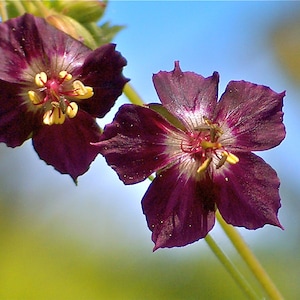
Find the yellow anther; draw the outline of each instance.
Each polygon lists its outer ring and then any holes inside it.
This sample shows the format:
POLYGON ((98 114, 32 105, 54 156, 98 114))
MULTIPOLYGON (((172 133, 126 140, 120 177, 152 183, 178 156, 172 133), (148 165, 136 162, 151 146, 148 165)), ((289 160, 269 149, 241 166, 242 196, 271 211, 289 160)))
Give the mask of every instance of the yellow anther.
POLYGON ((201 147, 204 149, 208 149, 210 148, 214 149, 218 149, 222 147, 223 146, 219 143, 216 143, 208 141, 203 140, 201 143, 201 147))
POLYGON ((197 173, 200 173, 206 171, 206 170, 211 162, 212 160, 211 156, 210 158, 207 158, 200 166, 197 171, 197 173))
POLYGON ((66 113, 69 118, 74 118, 77 114, 78 110, 78 106, 75 102, 71 102, 71 104, 70 102, 66 110, 66 113))
POLYGON ((62 79, 67 80, 67 81, 72 79, 72 75, 66 71, 62 71, 60 72, 59 73, 59 77, 62 79))
POLYGON ((239 162, 239 158, 235 155, 231 153, 228 153, 228 155, 226 159, 227 162, 231 164, 235 164, 239 162))
POLYGON ((41 100, 39 96, 36 92, 32 91, 28 91, 28 94, 29 98, 33 104, 38 105, 36 104, 41 104, 41 100))
POLYGON ((79 99, 87 99, 93 96, 94 95, 92 87, 86 86, 80 81, 79 80, 75 80, 73 83, 73 85, 76 95, 75 97, 79 99))
POLYGON ((46 112, 43 117, 43 123, 47 125, 59 124, 63 124, 65 120, 65 114, 63 114, 60 108, 54 107, 53 108, 53 109, 46 112))
POLYGON ((35 75, 35 82, 38 87, 44 87, 44 85, 47 81, 47 74, 44 72, 42 72, 35 75))
POLYGON ((224 165, 225 162, 227 162, 231 164, 235 164, 239 162, 239 158, 235 155, 227 151, 223 151, 222 154, 222 156, 217 166, 216 167, 217 169, 224 165))

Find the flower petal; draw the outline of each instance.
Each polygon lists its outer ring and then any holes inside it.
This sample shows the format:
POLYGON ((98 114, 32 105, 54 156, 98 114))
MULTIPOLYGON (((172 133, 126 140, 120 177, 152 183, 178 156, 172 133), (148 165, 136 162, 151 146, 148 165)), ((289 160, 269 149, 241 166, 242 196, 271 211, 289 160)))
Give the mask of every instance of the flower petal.
POLYGON ((111 124, 105 126, 100 142, 96 144, 101 154, 105 157, 107 162, 118 174, 121 180, 126 184, 130 184, 140 182, 149 176, 158 169, 166 166, 169 162, 169 156, 165 154, 166 146, 166 136, 168 132, 176 129, 162 117, 159 114, 148 108, 130 104, 124 104, 119 110, 111 124))
POLYGON ((81 68, 77 71, 80 75, 83 83, 88 86, 92 86, 94 91, 94 96, 89 99, 80 101, 80 107, 91 114, 95 117, 103 117, 111 108, 114 104, 117 98, 122 94, 123 88, 128 79, 123 76, 122 72, 123 68, 127 63, 125 58, 119 52, 115 50, 116 44, 107 44, 93 51, 87 58, 81 68))
POLYGON ((23 104, 23 100, 21 96, 16 96, 20 90, 20 85, 18 84, 7 83, 7 82, 0 80, 0 84, 2 91, 0 98, 0 142, 3 142, 7 144, 7 146, 12 147, 20 146, 23 142, 29 138, 36 125, 40 124, 41 120, 38 115, 27 111, 27 106, 23 104))
POLYGON ((163 105, 173 114, 178 117, 187 128, 193 129, 203 124, 203 116, 210 118, 217 102, 219 74, 215 71, 212 76, 205 78, 193 72, 182 72, 179 66, 179 62, 175 62, 175 67, 173 71, 169 72, 162 71, 153 76, 153 82, 159 97, 163 105))
POLYGON ((97 155, 97 149, 89 143, 98 141, 101 135, 100 130, 94 118, 90 117, 86 112, 79 111, 75 118, 71 119, 67 118, 62 126, 54 124, 50 126, 43 126, 33 135, 33 145, 40 158, 63 174, 69 174, 75 182, 78 176, 83 174, 88 170, 91 163, 97 155))
POLYGON ((7 21, 0 24, 1 37, 0 38, 0 70, 0 79, 11 82, 32 81, 36 73, 47 70, 66 70, 71 74, 74 67, 82 65, 85 58, 92 51, 83 44, 48 24, 44 19, 35 17, 29 14, 24 15, 7 21))
POLYGON ((186 180, 185 176, 180 176, 178 166, 174 166, 162 172, 156 177, 143 198, 142 203, 143 211, 146 216, 149 229, 152 231, 152 239, 155 244, 154 250, 166 247, 178 247, 187 245, 205 237, 214 225, 215 217, 215 199, 218 193, 214 188, 213 183, 208 179, 199 182, 192 179, 186 180))
POLYGON ((227 168, 225 167, 222 175, 215 176, 214 180, 219 187, 221 197, 217 199, 217 206, 226 222, 235 226, 242 226, 251 229, 256 229, 262 227, 266 224, 270 224, 281 227, 277 215, 280 206, 279 185, 280 183, 275 171, 261 158, 252 153, 247 153, 241 152, 236 155, 240 158, 238 163, 227 168))
POLYGON ((265 150, 276 146, 285 138, 285 129, 283 123, 283 114, 282 110, 284 93, 276 93, 268 87, 243 81, 230 81, 216 108, 214 121, 219 123, 221 127, 225 127, 230 128, 231 134, 235 138, 234 145, 229 146, 232 149, 251 151, 265 150))

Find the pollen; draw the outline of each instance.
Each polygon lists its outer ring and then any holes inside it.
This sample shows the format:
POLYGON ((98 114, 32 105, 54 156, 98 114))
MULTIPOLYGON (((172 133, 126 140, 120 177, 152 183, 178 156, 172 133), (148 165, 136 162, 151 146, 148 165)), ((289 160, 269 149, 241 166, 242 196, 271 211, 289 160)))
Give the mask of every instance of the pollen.
POLYGON ((235 164, 239 162, 239 158, 235 155, 231 153, 228 153, 228 155, 226 161, 231 164, 235 164))
POLYGON ((222 155, 221 158, 216 167, 217 169, 224 165, 226 161, 227 162, 232 165, 237 163, 239 162, 239 158, 235 155, 227 151, 223 151, 221 155, 222 155))
POLYGON ((34 105, 37 105, 42 104, 42 101, 37 93, 33 91, 28 91, 28 94, 29 98, 34 105))
POLYGON ((74 96, 79 99, 87 99, 93 96, 94 95, 93 88, 88 86, 85 86, 81 81, 77 80, 76 79, 73 83, 74 92, 75 94, 74 96))
POLYGON ((61 109, 57 107, 53 107, 53 109, 46 112, 43 117, 43 122, 45 125, 62 124, 64 123, 65 119, 65 114, 62 113, 61 109))
POLYGON ((210 157, 206 159, 200 166, 197 170, 197 173, 200 173, 206 171, 212 160, 212 158, 210 157))
POLYGON ((75 102, 71 102, 71 104, 70 102, 66 110, 66 113, 69 118, 74 118, 77 114, 78 110, 78 106, 75 102))
POLYGON ((68 81, 72 79, 72 75, 66 71, 62 71, 60 72, 59 73, 59 78, 63 79, 67 81, 68 81))
POLYGON ((38 87, 44 87, 47 81, 47 74, 45 72, 41 72, 35 75, 35 82, 38 87))

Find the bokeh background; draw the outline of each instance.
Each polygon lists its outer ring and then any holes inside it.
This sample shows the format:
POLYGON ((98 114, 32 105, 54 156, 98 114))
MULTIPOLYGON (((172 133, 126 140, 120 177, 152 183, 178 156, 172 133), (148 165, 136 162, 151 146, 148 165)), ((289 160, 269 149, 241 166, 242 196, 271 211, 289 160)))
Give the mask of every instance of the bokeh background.
MULTIPOLYGON (((151 235, 141 210, 140 201, 149 184, 147 181, 133 186, 124 186, 117 176, 106 164, 103 158, 99 156, 85 175, 79 178, 79 185, 75 186, 70 177, 58 173, 38 159, 29 140, 21 148, 9 149, 4 144, 0 144, 0 246, 0 299, 236 299, 245 299, 242 293, 211 252, 203 240, 183 248, 165 249, 152 253, 151 235)), ((268 226, 255 231, 239 230, 287 299, 298 299, 300 295, 299 227, 300 223, 299 184, 300 70, 300 2, 227 2, 111 1, 103 18, 115 25, 126 25, 125 29, 118 34, 114 41, 118 50, 129 60, 124 72, 145 102, 158 102, 152 82, 152 74, 161 70, 172 71, 175 60, 179 60, 183 71, 193 71, 207 77, 217 70, 221 74, 220 95, 229 81, 241 79, 269 86, 277 92, 287 91, 284 108, 287 137, 279 147, 259 154, 276 169, 281 180, 282 207, 278 214, 285 231, 268 226)), ((217 225, 211 234, 248 277, 248 271, 217 225)), ((103 126, 111 121, 119 106, 128 101, 122 96, 118 101, 115 108, 99 123, 103 126)))

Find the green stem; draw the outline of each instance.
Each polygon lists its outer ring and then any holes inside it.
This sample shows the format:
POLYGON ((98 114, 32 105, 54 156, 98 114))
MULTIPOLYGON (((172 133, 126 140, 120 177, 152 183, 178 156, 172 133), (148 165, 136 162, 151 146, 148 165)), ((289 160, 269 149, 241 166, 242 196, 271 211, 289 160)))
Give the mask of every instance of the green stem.
POLYGON ((237 269, 231 261, 222 250, 216 243, 210 235, 205 236, 205 240, 210 248, 229 273, 242 290, 249 299, 260 299, 260 298, 251 287, 243 276, 237 269))
POLYGON ((4 0, 5 1, 0 1, 0 13, 2 22, 4 22, 8 20, 8 16, 6 6, 6 1, 4 0))
POLYGON ((244 260, 261 285, 272 300, 280 300, 284 299, 266 272, 252 252, 243 239, 234 227, 226 223, 218 211, 217 210, 216 216, 218 221, 226 234, 238 252, 244 260))
POLYGON ((129 83, 127 83, 124 88, 123 91, 126 96, 132 104, 140 105, 140 106, 144 105, 144 103, 140 96, 138 94, 134 89, 129 83))

